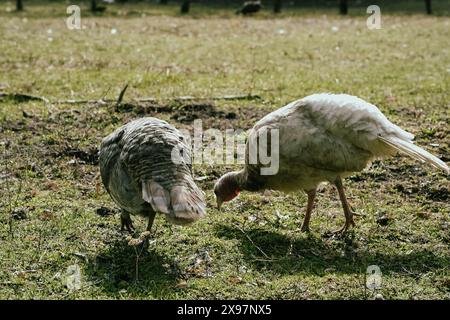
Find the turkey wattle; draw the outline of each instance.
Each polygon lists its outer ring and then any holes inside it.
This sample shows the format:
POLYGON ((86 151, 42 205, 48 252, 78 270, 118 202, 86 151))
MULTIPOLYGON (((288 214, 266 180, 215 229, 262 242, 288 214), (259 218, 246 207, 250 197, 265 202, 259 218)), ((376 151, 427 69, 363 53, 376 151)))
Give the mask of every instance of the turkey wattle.
POLYGON ((336 232, 344 232, 354 223, 353 218, 354 214, 345 196, 342 179, 354 172, 358 172, 370 165, 371 161, 388 157, 400 151, 419 161, 425 162, 448 173, 448 167, 443 161, 412 143, 414 136, 389 121, 377 107, 359 98, 343 94, 315 94, 293 102, 263 117, 252 129, 247 140, 245 167, 240 171, 227 173, 220 178, 214 187, 218 208, 224 201, 229 201, 238 195, 241 190, 255 191, 269 189, 285 191, 304 190, 308 197, 306 213, 301 231, 309 231, 309 223, 317 188, 320 183, 327 181, 334 184, 338 191, 345 217, 345 225, 336 232), (249 163, 249 146, 256 141, 263 130, 267 132, 276 128, 279 133, 279 171, 273 175, 261 175, 260 169, 264 166, 259 163, 253 164, 249 163))
POLYGON ((126 227, 129 231, 133 229, 130 214, 138 214, 149 218, 147 230, 150 231, 156 213, 163 213, 170 222, 181 225, 191 223, 205 215, 205 206, 204 194, 197 186, 193 180, 191 162, 182 160, 191 158, 190 149, 186 144, 182 135, 177 129, 166 122, 155 118, 148 117, 135 120, 117 129, 102 141, 99 158, 102 181, 113 200, 122 208, 121 223, 122 230, 126 227), (173 149, 182 150, 183 156, 177 161, 173 161, 172 154, 173 149))

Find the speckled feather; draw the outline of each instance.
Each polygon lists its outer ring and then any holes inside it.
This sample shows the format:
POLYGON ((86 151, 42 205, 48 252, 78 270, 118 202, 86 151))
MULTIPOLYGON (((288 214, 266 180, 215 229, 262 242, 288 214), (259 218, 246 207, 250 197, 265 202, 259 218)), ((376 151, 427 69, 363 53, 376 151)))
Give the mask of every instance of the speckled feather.
POLYGON ((155 118, 148 117, 133 121, 119 128, 103 140, 100 149, 100 169, 103 182, 110 195, 120 207, 131 213, 145 215, 149 210, 164 213, 169 221, 178 224, 184 224, 192 222, 205 215, 205 204, 203 192, 198 188, 193 180, 190 162, 191 157, 190 150, 185 143, 182 134, 175 128, 166 122, 155 118), (172 150, 182 150, 182 156, 186 161, 172 161, 172 150))

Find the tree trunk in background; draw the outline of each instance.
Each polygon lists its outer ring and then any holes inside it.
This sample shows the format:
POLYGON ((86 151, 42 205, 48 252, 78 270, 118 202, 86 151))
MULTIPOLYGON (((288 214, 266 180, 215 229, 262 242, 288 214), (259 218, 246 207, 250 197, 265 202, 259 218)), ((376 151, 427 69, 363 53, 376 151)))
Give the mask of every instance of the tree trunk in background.
POLYGON ((91 6, 90 8, 92 12, 96 12, 97 6, 96 0, 91 0, 91 6))
POLYGON ((16 0, 16 10, 19 11, 23 11, 23 1, 21 0, 16 0))
POLYGON ((339 4, 340 14, 345 15, 348 13, 348 5, 347 0, 338 0, 340 1, 339 4))
POLYGON ((189 12, 190 8, 190 1, 188 0, 183 0, 182 2, 181 9, 181 13, 183 14, 187 14, 189 12))
POLYGON ((282 0, 274 0, 274 7, 273 9, 274 13, 280 13, 282 9, 282 0))
POLYGON ((432 14, 431 0, 425 0, 426 8, 427 15, 428 14, 432 14))

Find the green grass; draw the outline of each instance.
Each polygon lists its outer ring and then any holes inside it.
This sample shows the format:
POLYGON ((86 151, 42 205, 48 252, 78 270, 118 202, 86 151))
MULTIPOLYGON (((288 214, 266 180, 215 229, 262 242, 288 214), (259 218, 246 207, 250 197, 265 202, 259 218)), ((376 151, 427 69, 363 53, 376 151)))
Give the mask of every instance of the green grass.
MULTIPOLYGON (((344 92, 357 95, 377 105, 394 122, 416 135, 418 144, 449 162, 450 18, 421 15, 383 15, 382 30, 371 31, 366 28, 364 15, 343 18, 331 13, 326 16, 310 11, 294 16, 244 18, 227 15, 178 17, 174 6, 165 16, 156 11, 151 17, 138 15, 91 17, 82 17, 83 30, 69 31, 55 3, 53 13, 46 14, 48 6, 30 5, 25 14, 5 13, 6 3, 1 3, 0 18, 0 92, 28 93, 55 99, 115 99, 125 83, 131 84, 124 101, 149 96, 158 98, 159 102, 116 112, 112 104, 46 104, 38 101, 20 102, 10 99, 0 100, 0 149, 1 153, 0 194, 0 298, 75 299, 172 299, 179 298, 372 299, 375 293, 364 288, 365 270, 370 265, 377 264, 383 273, 381 293, 387 299, 450 299, 450 226, 449 183, 446 175, 403 157, 375 163, 370 169, 346 179, 345 183, 352 204, 363 216, 357 219, 357 227, 342 238, 326 237, 327 231, 338 228, 344 221, 336 192, 328 184, 321 189, 312 219, 310 235, 300 233, 299 228, 304 215, 305 197, 302 193, 287 195, 277 192, 258 194, 243 193, 220 212, 214 209, 214 196, 211 190, 215 179, 235 166, 195 166, 196 175, 208 177, 199 183, 207 195, 209 217, 187 228, 169 226, 161 216, 155 220, 153 242, 147 251, 140 254, 136 268, 136 253, 119 230, 118 211, 101 185, 96 164, 91 160, 103 137, 127 121, 146 115, 162 118, 181 128, 189 128, 191 118, 202 118, 204 127, 249 129, 260 117, 292 100, 317 92, 344 92), (175 119, 179 105, 166 99, 187 95, 205 97, 242 93, 258 94, 262 100, 246 101, 202 101, 207 111, 184 111, 189 117, 175 119), (65 287, 66 269, 75 263, 80 266, 83 278, 81 290, 71 292, 65 287), (102 206, 113 209, 115 214, 100 217, 95 211, 102 206), (226 119, 220 111, 237 113, 236 119, 226 119), (376 221, 380 215, 388 215, 387 226, 376 221), (171 107, 156 113, 161 105, 171 107), (277 218, 276 210, 286 218, 277 218)), ((134 218, 139 232, 145 229, 145 220, 134 218)), ((141 5, 125 9, 139 11, 141 5)))

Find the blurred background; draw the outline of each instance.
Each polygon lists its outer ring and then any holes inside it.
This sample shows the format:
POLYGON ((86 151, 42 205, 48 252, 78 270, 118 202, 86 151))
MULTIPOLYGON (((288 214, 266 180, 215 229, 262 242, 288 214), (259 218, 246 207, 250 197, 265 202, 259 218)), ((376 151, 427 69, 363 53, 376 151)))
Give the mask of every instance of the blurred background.
POLYGON ((287 15, 298 15, 309 13, 336 13, 354 15, 362 15, 361 10, 371 5, 378 5, 386 12, 406 14, 413 14, 424 13, 438 15, 450 15, 450 2, 446 0, 400 0, 396 1, 382 0, 269 0, 265 1, 213 0, 196 0, 192 1, 184 0, 89 0, 82 1, 51 0, 18 0, 4 2, 2 11, 23 10, 37 11, 44 10, 58 14, 58 6, 73 4, 83 7, 97 14, 104 13, 115 15, 164 14, 190 14, 194 15, 207 14, 216 14, 223 15, 234 14, 238 9, 244 14, 260 12, 262 16, 267 16, 272 13, 287 15))

